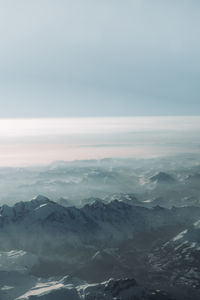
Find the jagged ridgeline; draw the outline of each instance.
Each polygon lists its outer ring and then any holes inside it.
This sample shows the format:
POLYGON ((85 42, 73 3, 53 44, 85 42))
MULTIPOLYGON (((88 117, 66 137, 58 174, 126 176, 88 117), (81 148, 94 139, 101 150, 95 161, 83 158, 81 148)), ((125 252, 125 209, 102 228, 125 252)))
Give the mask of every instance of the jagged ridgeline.
POLYGON ((200 288, 200 246, 199 233, 200 211, 199 184, 200 164, 197 156, 185 155, 174 158, 161 158, 141 160, 129 159, 110 159, 68 162, 57 162, 45 167, 0 169, 2 181, 2 203, 0 207, 0 300, 26 299, 71 299, 144 300, 165 300, 169 299, 184 300, 198 300, 200 288), (44 195, 40 194, 30 200, 29 195, 41 191, 44 195))
MULTIPOLYGON (((197 254, 200 247, 198 238, 198 234, 192 234, 193 230, 198 230, 200 208, 195 207, 163 208, 159 206, 149 208, 126 201, 131 196, 118 195, 118 199, 113 200, 113 195, 109 202, 98 199, 79 208, 75 207, 65 207, 41 195, 30 201, 17 203, 13 206, 2 205, 0 212, 0 234, 1 242, 0 270, 13 278, 19 273, 15 288, 15 293, 19 293, 19 299, 40 299, 44 293, 46 286, 49 295, 65 295, 74 299, 101 299, 102 295, 107 299, 133 299, 133 295, 137 299, 172 299, 170 295, 152 289, 154 285, 159 289, 166 290, 166 278, 170 261, 170 251, 180 251, 185 243, 182 239, 186 233, 181 233, 185 227, 190 228, 192 239, 185 249, 197 254), (70 279, 79 278, 80 282, 69 288, 70 279), (31 288, 27 291, 27 286, 22 284, 26 273, 27 284, 31 288), (159 268, 162 258, 162 251, 165 263, 159 268), (67 274, 71 277, 65 279, 58 279, 67 274), (124 278, 137 278, 138 283, 130 279, 124 278), (106 281, 105 283, 93 285, 93 283, 106 281), (38 294, 34 297, 35 287, 38 294), (174 242, 176 247, 171 249, 174 242), (47 279, 54 277, 54 281, 47 279), (25 296, 20 295, 23 290, 25 296), (44 278, 40 282, 38 278, 44 278), (112 277, 113 281, 107 281, 112 277)), ((193 270, 185 274, 189 287, 198 289, 199 285, 197 258, 193 266, 193 270)), ((170 287, 168 293, 176 284, 176 289, 184 283, 181 273, 169 279, 168 283, 170 287)), ((2 296, 6 293, 13 295, 7 291, 2 290, 2 296)), ((187 261, 188 251, 185 255, 187 261)), ((192 262, 190 256, 190 267, 192 262)))

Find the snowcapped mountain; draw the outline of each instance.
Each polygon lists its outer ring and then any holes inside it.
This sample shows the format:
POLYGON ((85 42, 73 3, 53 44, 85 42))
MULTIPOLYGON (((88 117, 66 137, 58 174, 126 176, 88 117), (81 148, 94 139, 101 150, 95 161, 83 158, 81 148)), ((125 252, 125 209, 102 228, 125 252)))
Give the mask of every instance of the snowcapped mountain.
POLYGON ((51 300, 55 299, 60 300, 68 299, 73 300, 132 300, 158 300, 156 299, 164 300, 168 300, 173 299, 168 295, 160 291, 155 291, 146 289, 138 284, 134 279, 127 279, 115 280, 111 279, 105 282, 96 284, 91 284, 67 277, 65 277, 58 281, 39 282, 31 289, 23 295, 14 300, 35 300, 40 299, 47 300, 51 300))
POLYGON ((134 235, 140 232, 150 232, 166 228, 167 226, 174 227, 174 235, 179 230, 195 222, 200 217, 200 208, 190 207, 164 209, 158 206, 150 209, 138 206, 130 205, 122 201, 115 200, 108 203, 98 200, 81 208, 71 207, 64 207, 41 195, 28 202, 20 202, 11 207, 4 204, 0 209, 0 236, 4 241, 5 248, 30 250, 33 245, 36 250, 35 240, 39 246, 50 243, 48 247, 54 249, 53 247, 59 244, 72 246, 76 246, 84 244, 95 245, 109 240, 110 244, 130 238, 134 238, 134 235), (53 236, 55 243, 52 243, 53 236), (19 240, 16 235, 21 237, 19 240))
POLYGON ((115 200, 122 201, 128 204, 133 205, 137 205, 142 206, 145 204, 140 201, 139 202, 137 198, 134 194, 124 193, 116 193, 109 195, 103 198, 104 201, 106 202, 110 202, 115 200))
POLYGON ((139 160, 132 159, 122 160, 116 159, 67 162, 56 162, 49 166, 30 168, 0 168, 1 184, 0 198, 1 204, 11 204, 26 200, 40 193, 45 195, 55 201, 62 197, 68 201, 63 201, 64 206, 76 205, 78 206, 86 204, 85 199, 94 198, 105 198, 114 193, 115 197, 111 199, 119 199, 129 200, 122 195, 119 198, 119 194, 127 194, 129 198, 130 202, 134 203, 133 195, 137 195, 139 201, 159 199, 164 198, 161 202, 157 201, 151 205, 161 205, 167 207, 189 205, 200 205, 199 196, 199 180, 200 168, 197 156, 185 157, 185 160, 181 157, 174 157, 139 160))
POLYGON ((172 239, 169 242, 165 243, 161 249, 157 249, 154 253, 150 255, 150 260, 154 268, 160 275, 163 279, 167 277, 169 284, 173 286, 178 285, 183 287, 187 286, 193 289, 197 289, 200 294, 200 220, 199 220, 177 235, 172 239))
MULTIPOLYGON (((123 279, 117 280, 113 279, 100 283, 87 284, 89 283, 71 276, 46 278, 38 278, 29 274, 32 267, 38 263, 36 257, 29 253, 17 250, 12 250, 12 251, 0 253, 0 300, 35 300, 39 299, 48 300, 62 300, 66 299, 75 300, 96 300, 100 299, 111 300, 126 300, 130 299, 145 300, 155 300, 159 299, 164 300, 171 300, 173 299, 164 292, 152 290, 145 288, 137 283, 134 279, 123 279)), ((98 260, 100 254, 96 254, 93 260, 98 260)))
MULTIPOLYGON (((167 209, 157 206, 153 208, 146 208, 128 203, 133 200, 124 196, 126 201, 111 199, 109 203, 96 198, 94 202, 80 207, 65 207, 41 195, 30 201, 17 203, 11 207, 4 204, 0 209, 0 238, 2 242, 0 246, 0 278, 4 278, 0 283, 0 299, 6 300, 21 299, 63 299, 67 298, 72 299, 126 299, 171 299, 165 294, 145 289, 130 279, 124 279, 118 280, 118 278, 137 278, 143 285, 147 272, 146 258, 149 254, 151 267, 154 275, 159 273, 159 277, 166 279, 169 269, 172 255, 174 256, 173 269, 179 261, 179 273, 173 273, 170 282, 174 280, 173 274, 179 281, 184 279, 183 273, 187 275, 186 280, 190 280, 185 269, 186 261, 181 269, 182 256, 187 262, 187 256, 193 257, 196 266, 199 259, 198 255, 200 222, 198 222, 200 215, 200 208, 194 207, 187 207, 167 209), (73 277, 81 278, 78 283, 69 282, 69 278, 60 279, 67 274, 73 277), (187 227, 188 231, 176 236, 187 227), (157 253, 154 247, 159 247, 157 253), (15 288, 16 277, 18 283, 15 288), (47 279, 39 279, 41 276, 47 279), (94 282, 105 282, 100 284, 94 282)), ((193 273, 192 283, 198 286, 197 275, 200 271, 197 267, 188 273, 193 273)))

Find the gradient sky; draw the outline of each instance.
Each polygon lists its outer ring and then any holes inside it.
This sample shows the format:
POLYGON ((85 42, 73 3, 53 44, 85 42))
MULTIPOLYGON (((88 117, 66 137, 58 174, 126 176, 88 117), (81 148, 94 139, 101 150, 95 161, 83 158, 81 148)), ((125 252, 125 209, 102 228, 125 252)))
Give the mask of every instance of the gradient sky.
POLYGON ((200 42, 199 38, 200 30, 200 1, 196 0, 185 1, 167 0, 128 0, 124 1, 112 0, 8 0, 0 2, 0 117, 7 118, 97 116, 172 115, 200 115, 200 87, 199 83, 200 73, 200 42))

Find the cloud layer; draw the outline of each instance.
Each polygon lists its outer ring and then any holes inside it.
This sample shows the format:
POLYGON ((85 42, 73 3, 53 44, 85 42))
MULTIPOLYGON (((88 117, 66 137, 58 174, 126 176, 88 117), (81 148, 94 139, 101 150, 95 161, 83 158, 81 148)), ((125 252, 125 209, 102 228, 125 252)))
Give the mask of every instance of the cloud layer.
POLYGON ((152 157, 169 155, 179 153, 199 153, 200 117, 130 117, 124 118, 68 118, 46 119, 0 119, 0 166, 18 166, 50 163, 55 160, 64 160, 97 159, 107 157, 152 157))

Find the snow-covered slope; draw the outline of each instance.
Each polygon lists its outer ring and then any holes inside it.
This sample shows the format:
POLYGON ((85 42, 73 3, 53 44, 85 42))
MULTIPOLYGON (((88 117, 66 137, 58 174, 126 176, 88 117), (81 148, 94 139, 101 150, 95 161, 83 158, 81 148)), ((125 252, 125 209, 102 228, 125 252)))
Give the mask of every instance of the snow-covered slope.
POLYGON ((115 200, 108 203, 98 200, 81 208, 71 207, 64 207, 42 196, 38 197, 28 202, 20 202, 11 207, 5 205, 0 208, 0 237, 4 242, 5 248, 10 249, 16 248, 28 250, 40 248, 40 245, 49 243, 50 248, 60 244, 75 246, 86 244, 96 244, 97 241, 107 241, 111 242, 124 240, 128 238, 133 238, 136 233, 143 232, 150 232, 171 226, 179 227, 189 225, 200 217, 200 208, 191 207, 185 208, 174 208, 169 210, 158 207, 150 209, 138 206, 130 205, 121 201, 115 200), (17 238, 20 234, 20 239, 17 238))
POLYGON ((13 250, 8 252, 0 252, 0 300, 12 300, 26 292, 27 289, 29 289, 35 285, 37 281, 38 281, 36 277, 29 275, 33 267, 38 264, 38 258, 34 255, 21 250, 13 250))
POLYGON ((128 204, 133 205, 137 205, 141 206, 144 205, 142 202, 138 201, 137 197, 133 194, 125 193, 118 193, 116 194, 111 194, 105 197, 104 196, 104 201, 107 202, 111 202, 115 200, 122 201, 128 204))
POLYGON ((46 300, 63 300, 67 299, 72 300, 134 300, 152 300, 157 299, 164 300, 168 300, 172 299, 166 294, 159 291, 153 291, 146 289, 142 286, 138 285, 134 279, 129 279, 115 280, 111 279, 105 282, 97 284, 88 284, 85 282, 79 282, 68 277, 66 277, 58 281, 54 281, 42 282, 38 283, 30 290, 23 295, 17 298, 16 300, 35 300, 39 299, 46 300))
MULTIPOLYGON (((26 299, 63 299, 83 299, 88 300, 105 299, 109 300, 118 299, 142 299, 170 299, 161 293, 145 289, 129 278, 119 280, 115 278, 135 277, 143 264, 145 251, 150 251, 150 245, 155 238, 161 245, 167 234, 170 238, 187 226, 189 230, 174 238, 150 258, 154 269, 154 273, 160 272, 167 280, 172 254, 175 258, 171 269, 175 267, 177 262, 178 273, 171 272, 170 283, 174 282, 174 276, 184 283, 190 280, 189 276, 184 277, 186 270, 186 263, 182 264, 182 257, 186 257, 195 249, 192 255, 197 258, 194 262, 198 263, 199 232, 200 224, 197 220, 200 215, 200 209, 192 207, 165 209, 158 206, 150 209, 126 203, 116 200, 106 203, 99 199, 81 208, 71 207, 64 207, 41 195, 28 202, 20 202, 11 207, 5 205, 0 208, 0 238, 2 242, 1 247, 5 249, 0 252, 0 300, 26 299), (91 284, 78 280, 74 282, 71 277, 58 278, 54 276, 68 274, 84 279, 89 282, 99 282, 109 280, 103 283, 91 284), (35 255, 24 252, 28 250, 35 255), (38 279, 42 276, 48 279, 38 279), (111 276, 116 279, 108 280, 111 276), (189 244, 185 248, 186 240, 189 244), (191 224, 196 221, 192 227, 191 224), (38 256, 39 260, 34 255, 38 256)), ((197 287, 198 281, 194 281, 194 267, 191 283, 197 287)))
POLYGON ((167 276, 170 284, 175 285, 190 286, 191 288, 200 289, 200 220, 180 233, 171 240, 165 244, 162 248, 155 251, 154 255, 150 255, 150 260, 156 270, 163 276, 167 276))
POLYGON ((70 281, 66 279, 68 278, 64 278, 60 280, 53 279, 47 280, 38 280, 38 281, 35 286, 34 286, 24 294, 16 299, 17 300, 26 300, 30 299, 34 300, 38 299, 49 300, 55 300, 53 299, 60 300, 68 299, 73 300, 78 300, 82 299, 79 296, 78 292, 73 284, 73 282, 68 282, 70 281))
POLYGON ((0 252, 0 271, 14 271, 23 272, 21 273, 29 272, 32 268, 32 267, 38 263, 38 259, 37 256, 34 255, 21 250, 11 250, 13 251, 5 252, 0 252))
MULTIPOLYGON (((94 284, 90 284, 77 278, 71 276, 46 278, 38 278, 29 274, 31 268, 37 261, 33 255, 20 251, 13 251, 1 253, 0 260, 0 299, 3 300, 60 300, 103 300, 101 299, 110 300, 155 300, 159 299, 164 300, 168 300, 172 299, 162 292, 149 290, 137 284, 137 282, 133 279, 125 279, 117 280, 111 279, 105 282, 94 284)), ((93 258, 98 260, 98 254, 93 258)))

